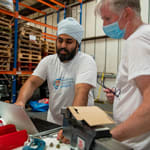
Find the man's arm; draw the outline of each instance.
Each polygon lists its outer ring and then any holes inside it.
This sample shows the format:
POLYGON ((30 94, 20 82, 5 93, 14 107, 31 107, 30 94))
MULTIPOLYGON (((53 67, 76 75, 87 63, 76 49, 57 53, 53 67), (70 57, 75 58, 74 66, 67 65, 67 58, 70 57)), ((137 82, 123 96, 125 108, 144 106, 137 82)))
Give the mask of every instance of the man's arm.
POLYGON ((88 96, 89 92, 92 87, 93 86, 85 83, 79 83, 81 84, 76 84, 75 87, 75 96, 73 102, 73 104, 71 105, 76 106, 86 106, 88 103, 88 96))
POLYGON ((19 95, 17 99, 15 104, 18 105, 25 107, 25 105, 26 103, 33 94, 36 89, 45 81, 43 80, 37 76, 32 75, 25 83, 21 89, 20 90, 19 95))
POLYGON ((138 87, 143 97, 142 103, 141 104, 133 114, 125 121, 119 125, 117 126, 113 129, 111 131, 113 138, 118 139, 116 140, 122 141, 126 140, 130 138, 135 137, 150 131, 150 76, 140 76, 135 79, 137 87, 138 87))

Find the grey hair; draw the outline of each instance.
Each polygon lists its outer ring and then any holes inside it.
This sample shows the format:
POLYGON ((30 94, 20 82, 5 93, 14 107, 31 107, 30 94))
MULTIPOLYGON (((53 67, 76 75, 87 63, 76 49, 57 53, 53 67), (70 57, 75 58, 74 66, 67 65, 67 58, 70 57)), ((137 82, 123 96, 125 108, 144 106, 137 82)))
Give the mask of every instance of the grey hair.
POLYGON ((95 14, 99 14, 100 16, 100 9, 103 3, 108 2, 109 2, 111 7, 114 11, 115 12, 119 14, 123 9, 128 7, 132 8, 135 12, 137 16, 140 16, 141 11, 140 0, 102 0, 96 5, 95 10, 95 14))

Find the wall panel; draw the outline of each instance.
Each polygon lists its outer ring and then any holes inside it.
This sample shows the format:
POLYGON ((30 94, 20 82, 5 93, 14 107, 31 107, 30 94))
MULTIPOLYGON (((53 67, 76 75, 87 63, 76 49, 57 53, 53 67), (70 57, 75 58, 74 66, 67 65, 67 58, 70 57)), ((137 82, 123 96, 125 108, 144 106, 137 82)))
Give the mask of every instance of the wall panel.
POLYGON ((83 39, 84 37, 85 39, 86 33, 86 4, 83 4, 82 9, 82 25, 84 29, 83 39))
POLYGON ((149 13, 149 2, 150 0, 142 0, 140 1, 141 3, 141 14, 142 18, 145 23, 148 23, 148 19, 150 14, 149 13), (149 14, 149 15, 148 16, 148 14, 149 14))
POLYGON ((105 44, 105 39, 98 39, 97 41, 96 39, 96 44, 95 55, 95 59, 97 66, 98 73, 99 72, 105 72, 105 65, 106 67, 105 62, 105 47, 106 49, 105 44))
POLYGON ((96 16, 96 30, 95 28, 96 32, 96 36, 104 36, 105 34, 103 30, 103 22, 101 18, 99 17, 101 16, 96 16))
POLYGON ((64 10, 62 11, 60 11, 59 16, 59 22, 64 19, 64 10))
MULTIPOLYGON (((56 13, 52 15, 52 25, 56 27, 57 27, 57 13, 56 13)), ((53 29, 52 30, 52 34, 56 35, 56 33, 57 31, 53 29)))
POLYGON ((96 2, 94 1, 87 3, 86 14, 86 37, 91 37, 95 36, 95 19, 94 10, 96 2))
MULTIPOLYGON (((78 12, 77 19, 80 24, 80 6, 77 6, 77 14, 78 12)), ((81 17, 82 17, 82 16, 81 15, 81 17)))
POLYGON ((90 55, 94 58, 95 56, 95 49, 94 45, 95 47, 94 42, 95 41, 91 40, 89 41, 85 41, 85 53, 89 54, 90 55))
MULTIPOLYGON (((50 16, 47 16, 47 23, 48 25, 52 25, 53 21, 52 20, 52 15, 48 15, 50 16)), ((47 33, 52 33, 52 29, 51 28, 47 28, 47 33)))
POLYGON ((83 52, 85 52, 85 42, 83 42, 85 41, 81 42, 81 49, 79 49, 83 52))
POLYGON ((72 7, 72 17, 75 18, 80 24, 80 6, 75 6, 77 7, 72 7))
POLYGON ((150 0, 149 0, 148 5, 148 23, 150 23, 150 0))
MULTIPOLYGON (((40 22, 45 23, 45 18, 41 18, 40 21, 40 22)), ((45 27, 43 26, 41 26, 42 33, 43 32, 45 31, 45 27)))
POLYGON ((107 38, 107 42, 106 51, 107 49, 106 56, 106 72, 109 73, 117 73, 117 68, 118 64, 117 66, 118 54, 118 40, 108 39, 107 38))
POLYGON ((77 7, 72 7, 72 17, 76 19, 77 19, 77 7))

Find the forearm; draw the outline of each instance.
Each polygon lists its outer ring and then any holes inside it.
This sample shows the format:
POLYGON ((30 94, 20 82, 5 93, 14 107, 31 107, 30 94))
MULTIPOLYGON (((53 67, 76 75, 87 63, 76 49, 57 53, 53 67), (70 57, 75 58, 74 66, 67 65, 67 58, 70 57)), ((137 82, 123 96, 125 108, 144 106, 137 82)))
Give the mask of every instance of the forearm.
POLYGON ((21 104, 25 106, 25 105, 27 102, 31 97, 32 96, 35 89, 34 89, 32 84, 30 83, 25 83, 24 85, 20 90, 18 97, 16 101, 16 103, 21 104))
POLYGON ((78 84, 77 86, 76 84, 75 91, 75 95, 74 100, 72 105, 75 106, 86 106, 88 103, 88 96, 89 92, 92 87, 91 85, 85 84, 78 84))
POLYGON ((73 106, 86 106, 88 102, 88 94, 84 93, 86 94, 81 93, 83 94, 77 93, 79 94, 76 94, 73 102, 73 106))
POLYGON ((111 131, 113 138, 118 139, 116 140, 122 141, 126 140, 130 138, 138 136, 150 131, 150 125, 149 127, 150 121, 150 105, 148 99, 150 97, 150 93, 148 97, 148 94, 147 96, 143 101, 143 102, 137 110, 125 121, 119 125, 117 126, 113 129, 111 131), (147 97, 147 101, 146 99, 147 97))
POLYGON ((36 76, 31 76, 25 83, 21 89, 20 90, 19 95, 16 102, 17 105, 25 106, 26 103, 30 98, 33 94, 36 88, 38 88, 44 81, 40 78, 36 76))

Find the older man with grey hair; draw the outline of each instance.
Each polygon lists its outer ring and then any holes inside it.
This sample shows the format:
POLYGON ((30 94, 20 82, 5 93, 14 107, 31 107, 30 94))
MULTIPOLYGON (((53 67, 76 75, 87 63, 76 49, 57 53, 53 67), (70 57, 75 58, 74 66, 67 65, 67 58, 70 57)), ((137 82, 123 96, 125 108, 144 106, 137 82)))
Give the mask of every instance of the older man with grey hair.
POLYGON ((62 125, 63 116, 61 114, 61 108, 73 105, 76 106, 80 106, 93 105, 94 101, 93 96, 91 90, 92 88, 96 87, 97 70, 95 61, 92 57, 87 54, 78 51, 79 45, 81 42, 83 34, 83 28, 73 17, 69 17, 59 22, 58 27, 56 45, 56 50, 57 54, 53 55, 50 55, 46 57, 40 62, 30 78, 26 82, 21 89, 19 93, 18 100, 17 98, 16 105, 25 106, 26 102, 29 100, 36 88, 37 88, 46 80, 47 80, 49 91, 49 107, 47 120, 54 123, 62 125))
POLYGON ((146 24, 141 20, 140 11, 140 0, 101 0, 96 7, 96 13, 100 15, 103 21, 103 29, 106 35, 112 38, 117 39, 126 39, 124 47, 122 51, 122 55, 116 82, 116 87, 120 89, 121 93, 119 97, 114 97, 110 90, 105 90, 107 97, 109 101, 114 102, 113 109, 114 118, 117 124, 117 126, 111 130, 112 137, 120 141, 137 150, 150 150, 150 25, 146 24))

